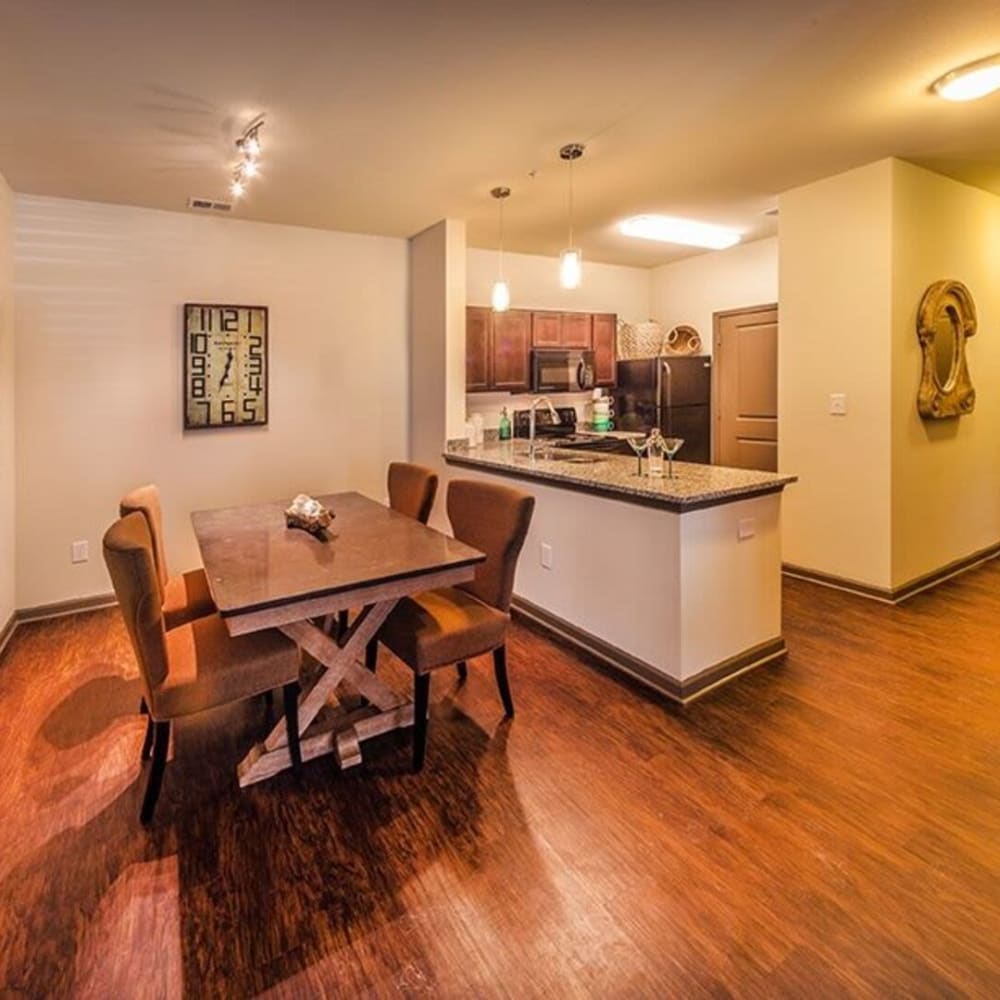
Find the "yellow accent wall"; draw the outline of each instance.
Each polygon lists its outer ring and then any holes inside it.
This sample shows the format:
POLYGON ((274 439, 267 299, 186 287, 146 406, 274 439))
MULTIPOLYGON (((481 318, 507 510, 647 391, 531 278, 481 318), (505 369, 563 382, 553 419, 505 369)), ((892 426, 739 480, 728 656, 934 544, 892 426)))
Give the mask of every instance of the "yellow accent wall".
POLYGON ((878 588, 891 586, 891 483, 890 328, 892 241, 891 187, 894 164, 888 159, 784 193, 779 201, 779 469, 799 475, 799 482, 786 491, 783 512, 783 561, 878 588), (831 392, 848 395, 848 416, 833 416, 828 413, 831 392))
POLYGON ((783 545, 784 562, 887 590, 897 588, 1000 542, 1000 197, 895 159, 886 159, 788 192, 780 198, 779 294, 781 325, 779 349, 780 469, 800 475, 799 484, 787 491, 783 545), (966 283, 978 306, 979 332, 968 344, 968 358, 978 401, 973 414, 946 421, 922 421, 915 406, 922 361, 915 323, 918 305, 928 284, 947 277, 966 283), (829 415, 829 394, 847 393, 848 415, 829 415))
POLYGON ((893 160, 892 167, 892 505, 892 583, 897 587, 1000 541, 1000 197, 901 161, 893 160), (923 421, 916 409, 916 393, 921 371, 921 353, 915 330, 917 309, 926 286, 944 277, 960 280, 969 288, 976 303, 979 326, 967 349, 971 377, 978 396, 974 413, 946 421, 923 421))

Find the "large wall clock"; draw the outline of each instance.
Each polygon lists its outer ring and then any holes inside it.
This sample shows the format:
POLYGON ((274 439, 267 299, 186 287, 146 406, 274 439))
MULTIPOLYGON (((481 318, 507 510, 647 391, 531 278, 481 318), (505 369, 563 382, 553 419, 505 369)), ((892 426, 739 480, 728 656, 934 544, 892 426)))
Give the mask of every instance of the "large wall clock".
POLYGON ((268 312, 266 307, 206 304, 187 304, 184 308, 184 412, 186 429, 264 425, 268 420, 268 312))

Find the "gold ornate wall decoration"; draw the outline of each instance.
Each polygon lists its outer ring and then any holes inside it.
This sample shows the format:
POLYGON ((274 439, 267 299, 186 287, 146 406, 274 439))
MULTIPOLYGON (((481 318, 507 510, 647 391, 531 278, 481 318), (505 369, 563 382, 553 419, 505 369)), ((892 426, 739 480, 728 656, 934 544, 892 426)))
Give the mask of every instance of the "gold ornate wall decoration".
POLYGON ((917 331, 923 354, 923 368, 918 394, 918 410, 923 419, 944 419, 971 413, 975 405, 975 392, 970 379, 965 347, 967 339, 976 333, 977 321, 975 305, 970 292, 963 283, 953 280, 940 280, 930 285, 924 293, 918 310, 917 331))

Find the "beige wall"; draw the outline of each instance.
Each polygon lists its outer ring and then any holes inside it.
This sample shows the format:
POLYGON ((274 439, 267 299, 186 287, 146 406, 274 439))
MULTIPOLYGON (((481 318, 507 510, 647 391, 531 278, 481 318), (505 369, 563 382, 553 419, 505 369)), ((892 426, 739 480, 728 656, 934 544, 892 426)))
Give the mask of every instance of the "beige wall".
POLYGON ((169 555, 174 570, 194 566, 199 560, 188 517, 193 509, 323 491, 358 489, 381 499, 387 462, 407 454, 407 241, 20 195, 16 198, 16 281, 20 335, 17 346, 17 604, 21 608, 110 590, 99 549, 102 533, 115 515, 117 498, 133 485, 154 480, 163 490, 169 555), (270 308, 270 424, 265 428, 184 432, 182 428, 182 304, 199 301, 265 304, 270 308), (90 541, 90 562, 71 566, 70 543, 78 538, 90 541))
POLYGON ((15 486, 14 407, 15 382, 14 363, 14 286, 13 263, 13 196, 4 179, 0 174, 0 633, 4 629, 16 607, 15 594, 15 486))
POLYGON ((443 220, 409 239, 410 419, 410 454, 414 461, 437 470, 440 478, 439 496, 432 513, 431 524, 443 530, 449 529, 443 499, 449 474, 441 456, 447 440, 462 436, 465 422, 465 223, 457 220, 443 220))
POLYGON ((891 211, 892 160, 884 160, 783 194, 780 199, 779 469, 800 476, 799 482, 786 491, 783 526, 783 557, 786 562, 880 588, 891 586, 890 316, 893 219, 891 211), (833 416, 828 413, 830 393, 847 394, 848 416, 833 416))
POLYGON ((900 161, 893 161, 892 414, 892 580, 895 587, 1000 541, 1000 247, 1000 197, 900 161), (975 299, 979 323, 978 333, 968 343, 969 367, 977 398, 974 414, 947 421, 922 421, 916 409, 916 393, 921 371, 921 354, 915 330, 917 308, 926 286, 945 277, 965 282, 975 299))
MULTIPOLYGON (((648 318, 649 304, 649 269, 589 262, 585 261, 581 288, 571 290, 563 289, 559 283, 559 258, 528 254, 504 253, 504 273, 511 287, 511 308, 567 310, 590 312, 614 312, 627 321, 636 321, 648 318)), ((466 292, 468 305, 489 305, 492 286, 497 276, 497 251, 469 248, 466 257, 466 292)))
POLYGON ((715 312, 776 302, 778 298, 778 238, 774 237, 756 241, 721 251, 705 253, 655 268, 650 273, 650 316, 660 322, 668 330, 679 324, 693 325, 702 337, 705 353, 712 352, 713 316, 715 312))

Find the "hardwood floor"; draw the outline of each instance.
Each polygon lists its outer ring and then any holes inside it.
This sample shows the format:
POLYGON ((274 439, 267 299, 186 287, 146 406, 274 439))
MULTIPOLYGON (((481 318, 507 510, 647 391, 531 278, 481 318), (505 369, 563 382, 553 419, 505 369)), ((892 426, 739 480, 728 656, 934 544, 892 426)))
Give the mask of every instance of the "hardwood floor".
MULTIPOLYGON (((472 661, 464 686, 448 671, 434 677, 427 765, 420 775, 410 774, 408 733, 394 733, 367 748, 365 766, 341 775, 326 758, 241 792, 234 766, 266 724, 261 700, 180 723, 153 830, 137 824, 141 792, 139 691, 123 627, 114 609, 27 626, 18 631, 0 666, 3 757, 0 782, 0 994, 37 997, 584 996, 997 996, 1000 992, 1000 562, 994 562, 894 609, 797 581, 786 583, 787 661, 752 673, 683 711, 673 708, 522 625, 513 628, 508 653, 517 718, 505 723, 488 658, 472 661)), ((409 674, 383 651, 379 674, 408 688, 409 674)))

